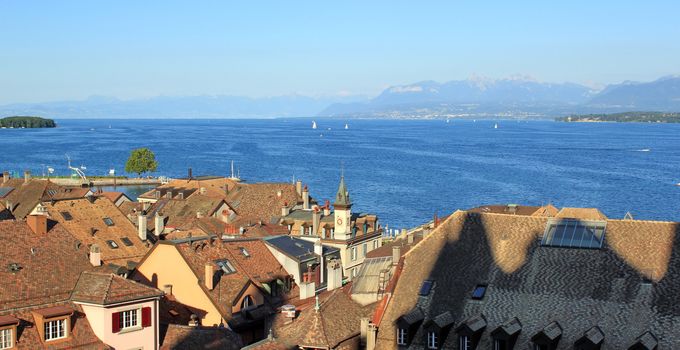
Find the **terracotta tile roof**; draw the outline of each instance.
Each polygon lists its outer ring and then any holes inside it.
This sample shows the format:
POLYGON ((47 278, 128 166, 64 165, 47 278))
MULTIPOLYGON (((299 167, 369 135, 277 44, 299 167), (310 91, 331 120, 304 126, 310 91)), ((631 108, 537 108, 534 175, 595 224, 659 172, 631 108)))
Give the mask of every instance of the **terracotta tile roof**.
POLYGON ((139 196, 142 198, 155 198, 156 191, 160 191, 163 195, 169 190, 175 190, 179 191, 186 190, 195 190, 195 194, 203 187, 206 191, 206 195, 218 198, 223 198, 227 192, 224 187, 226 187, 230 190, 236 186, 236 182, 228 178, 216 177, 217 178, 205 179, 200 180, 196 179, 189 180, 185 179, 179 179, 173 180, 166 184, 157 187, 139 196))
POLYGON ((290 205, 294 205, 299 199, 294 185, 286 183, 256 183, 252 184, 240 183, 228 192, 227 201, 231 207, 235 210, 237 217, 235 224, 240 225, 254 224, 260 221, 264 223, 272 223, 272 219, 278 219, 281 214, 281 209, 286 202, 290 205))
POLYGON ((48 186, 57 186, 45 180, 31 179, 27 182, 23 179, 10 179, 4 183, 0 179, 0 187, 10 187, 14 189, 2 199, 6 205, 8 202, 12 204, 13 208, 12 213, 15 218, 20 219, 24 219, 35 207, 40 201, 48 186))
POLYGON ((557 218, 567 218, 587 220, 607 220, 607 217, 599 210, 595 208, 571 208, 565 207, 560 210, 555 216, 557 218))
MULTIPOLYGON (((556 322, 564 326, 560 348, 571 346, 595 325, 605 336, 609 348, 616 349, 629 348, 640 334, 650 331, 660 339, 659 348, 672 348, 680 342, 680 331, 668 324, 680 324, 680 307, 675 300, 680 289, 680 227, 679 223, 629 220, 606 220, 603 248, 597 249, 543 247, 540 242, 550 218, 542 217, 468 212, 458 211, 427 236, 404 256, 402 270, 381 322, 378 335, 378 349, 394 349, 395 320, 417 308, 424 314, 424 324, 447 311, 455 317, 454 328, 468 319, 483 315, 487 326, 482 332, 478 348, 491 348, 491 332, 516 317, 523 325, 515 345, 523 347, 547 325, 556 322), (483 300, 472 300, 472 292, 480 283, 487 286, 483 300), (428 296, 418 296, 423 280, 431 280, 435 282, 428 296)), ((426 348, 424 328, 418 327, 411 348, 426 348)), ((443 348, 455 347, 458 340, 454 332, 443 340, 443 348)), ((595 211, 586 209, 588 219, 595 211)))
POLYGON ((524 215, 529 216, 533 215, 540 216, 554 216, 557 212, 557 208, 549 204, 545 206, 530 206, 514 204, 494 204, 490 205, 484 205, 467 210, 470 212, 477 213, 490 213, 505 214, 524 215))
POLYGON ((115 204, 120 198, 124 196, 127 197, 124 192, 109 191, 105 191, 97 194, 98 195, 103 196, 107 198, 113 203, 115 204))
POLYGON ((397 238, 391 242, 383 245, 367 253, 366 258, 391 257, 393 252, 393 246, 400 246, 400 252, 402 256, 423 239, 422 235, 417 235, 413 237, 413 243, 409 244, 407 238, 397 238))
POLYGON ((287 346, 282 343, 277 339, 272 337, 273 338, 268 338, 247 346, 243 347, 242 350, 285 350, 298 347, 293 347, 287 346))
POLYGON ((90 192, 90 188, 68 187, 61 187, 50 183, 50 186, 45 191, 41 199, 42 201, 59 200, 74 199, 83 198, 90 192))
POLYGON ((87 247, 95 243, 101 248, 101 255, 103 263, 114 263, 124 266, 130 261, 137 262, 144 256, 149 249, 146 242, 140 241, 137 229, 129 220, 112 202, 105 198, 92 197, 93 203, 88 199, 65 200, 45 203, 50 219, 60 223, 72 235, 87 247), (103 219, 108 218, 114 223, 109 227, 103 219), (65 211, 73 218, 68 221, 64 216, 65 211), (108 241, 115 241, 115 248, 110 245, 108 241))
POLYGON ((40 311, 41 308, 24 309, 19 312, 10 313, 12 316, 21 320, 17 330, 18 336, 16 340, 17 349, 83 349, 87 350, 94 349, 112 349, 111 347, 103 343, 94 333, 89 322, 79 305, 67 302, 50 304, 50 307, 66 307, 72 310, 73 314, 70 317, 71 328, 68 337, 52 344, 46 343, 42 341, 39 333, 37 327, 35 327, 36 321, 33 316, 33 312, 40 311))
POLYGON ((278 341, 289 347, 293 346, 325 348, 335 348, 341 343, 360 334, 360 318, 369 316, 373 311, 375 304, 364 307, 353 301, 349 295, 349 287, 344 287, 319 295, 319 309, 315 309, 315 302, 312 298, 299 312, 299 316, 292 322, 287 324, 283 314, 278 314, 274 323, 274 335, 278 341))
POLYGON ((232 349, 236 350, 241 348, 242 344, 240 336, 227 328, 221 327, 195 327, 173 324, 162 326, 161 332, 162 342, 160 349, 165 350, 179 350, 184 349, 188 350, 201 349, 223 349, 228 350, 232 349))
POLYGON ((551 204, 549 204, 539 208, 537 211, 532 214, 532 216, 551 217, 552 217, 556 216, 559 211, 560 210, 551 204))
POLYGON ((102 305, 107 305, 161 296, 162 292, 160 290, 146 286, 142 284, 119 276, 111 273, 91 272, 83 272, 80 277, 71 295, 71 301, 91 303, 102 305))
POLYGON ((76 239, 71 236, 61 225, 57 224, 50 228, 46 235, 37 236, 24 221, 0 221, 0 244, 3 248, 0 256, 0 310, 44 304, 67 300, 82 271, 91 270, 93 266, 89 263, 87 246, 83 244, 79 245, 76 239), (16 271, 12 271, 8 266, 18 263, 16 271))
POLYGON ((132 213, 136 213, 142 211, 143 207, 143 204, 139 202, 128 201, 124 201, 119 207, 120 211, 124 214, 127 215, 132 213))
POLYGON ((199 194, 195 194, 186 199, 162 199, 153 204, 147 212, 149 223, 153 226, 153 220, 156 213, 162 213, 166 218, 166 227, 171 228, 177 228, 188 224, 198 217, 197 213, 200 212, 204 217, 208 217, 214 214, 217 209, 221 206, 224 201, 222 198, 216 198, 199 194))

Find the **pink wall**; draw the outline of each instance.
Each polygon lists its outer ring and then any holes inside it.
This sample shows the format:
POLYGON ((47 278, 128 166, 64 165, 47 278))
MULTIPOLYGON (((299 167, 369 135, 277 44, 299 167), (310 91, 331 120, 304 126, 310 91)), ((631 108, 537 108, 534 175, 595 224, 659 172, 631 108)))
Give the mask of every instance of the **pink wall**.
MULTIPOLYGON (((117 349, 129 349, 142 348, 146 350, 151 349, 158 349, 158 299, 153 300, 107 307, 89 304, 81 304, 84 312, 95 334, 105 343, 117 349), (144 307, 151 307, 151 326, 132 330, 122 330, 116 333, 112 333, 112 314, 114 313, 136 308, 140 309, 144 307)), ((139 324, 142 325, 141 314, 140 315, 139 324)))

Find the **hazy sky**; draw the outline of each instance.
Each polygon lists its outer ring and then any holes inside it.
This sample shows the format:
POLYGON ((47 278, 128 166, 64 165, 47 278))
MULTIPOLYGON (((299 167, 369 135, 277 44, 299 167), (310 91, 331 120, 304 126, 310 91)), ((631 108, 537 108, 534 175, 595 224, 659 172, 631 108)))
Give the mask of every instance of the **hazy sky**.
POLYGON ((0 104, 86 98, 91 95, 113 96, 126 99, 162 95, 228 94, 252 96, 265 96, 297 93, 310 95, 361 94, 375 95, 386 86, 428 80, 444 81, 467 78, 475 74, 496 78, 519 74, 531 76, 544 81, 573 81, 583 83, 610 83, 625 80, 652 80, 663 75, 680 73, 680 1, 564 1, 560 6, 554 1, 345 1, 273 2, 251 1, 108 1, 0 1, 0 104))

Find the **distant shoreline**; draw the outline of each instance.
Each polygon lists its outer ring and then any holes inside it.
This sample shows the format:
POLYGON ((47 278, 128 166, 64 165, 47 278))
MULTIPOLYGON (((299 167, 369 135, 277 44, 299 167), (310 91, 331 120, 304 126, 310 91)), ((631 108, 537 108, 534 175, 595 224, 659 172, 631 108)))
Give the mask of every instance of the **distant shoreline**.
POLYGON ((680 113, 658 112, 623 112, 625 113, 603 114, 596 114, 574 115, 563 117, 555 118, 555 121, 562 122, 579 122, 583 123, 592 122, 624 122, 647 123, 680 123, 680 113))

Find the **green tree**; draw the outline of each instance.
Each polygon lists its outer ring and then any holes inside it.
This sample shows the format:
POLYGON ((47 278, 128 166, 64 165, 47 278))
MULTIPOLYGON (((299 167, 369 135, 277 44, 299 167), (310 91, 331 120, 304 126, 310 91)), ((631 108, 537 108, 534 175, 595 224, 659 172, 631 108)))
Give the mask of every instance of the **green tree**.
POLYGON ((146 148, 139 148, 131 151, 130 157, 128 159, 125 166, 125 171, 129 173, 136 173, 139 177, 143 173, 156 171, 158 165, 155 159, 155 155, 150 149, 146 148))

